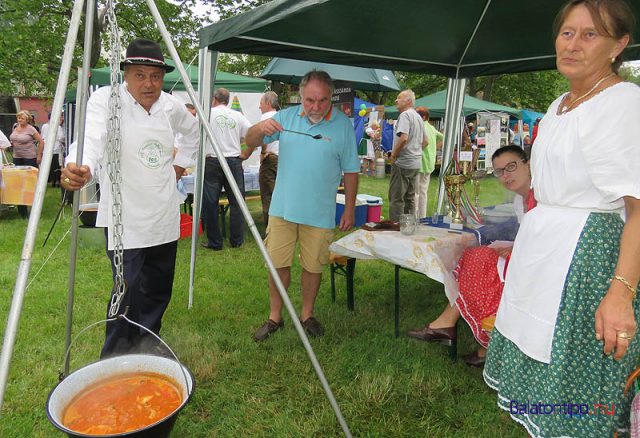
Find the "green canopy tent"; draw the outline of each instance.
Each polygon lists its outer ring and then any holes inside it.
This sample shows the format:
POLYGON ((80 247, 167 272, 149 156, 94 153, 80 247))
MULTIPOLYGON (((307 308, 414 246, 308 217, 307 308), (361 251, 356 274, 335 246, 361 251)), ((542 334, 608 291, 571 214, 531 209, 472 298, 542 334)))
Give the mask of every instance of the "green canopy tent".
MULTIPOLYGON (((338 64, 445 75, 454 78, 551 69, 555 69, 555 54, 552 24, 556 14, 566 0, 541 0, 533 2, 514 2, 509 0, 432 0, 419 2, 406 0, 392 2, 379 0, 351 0, 347 9, 343 0, 275 0, 250 11, 208 26, 200 30, 200 47, 222 52, 264 55, 338 64)), ((640 28, 633 37, 635 42, 626 49, 627 59, 640 59, 640 28)), ((640 17, 640 1, 629 2, 636 15, 640 17)))
MULTIPOLYGON (((215 82, 217 87, 223 87, 232 92, 237 92, 262 93, 267 89, 268 81, 264 79, 249 77, 225 72, 217 70, 215 82)), ((91 69, 90 86, 104 86, 110 84, 110 67, 99 68, 91 69)), ((163 90, 168 91, 172 90, 183 91, 186 89, 178 71, 176 70, 166 74, 164 79, 163 90)), ((183 63, 193 86, 198 88, 198 65, 188 65, 183 63)), ((66 101, 70 102, 75 101, 76 89, 69 89, 66 95, 66 101)), ((167 64, 175 66, 174 60, 168 59, 167 64)))
MULTIPOLYGON (((511 116, 517 118, 521 118, 521 111, 507 106, 497 104, 467 95, 464 96, 463 110, 464 116, 467 117, 481 111, 499 112, 503 112, 507 113, 511 116)), ((416 99, 415 106, 424 106, 429 108, 430 118, 443 118, 445 115, 446 106, 447 90, 444 90, 416 99)), ((385 117, 392 119, 397 119, 399 112, 395 106, 385 107, 385 117)))
POLYGON ((299 84, 303 76, 308 72, 313 69, 325 71, 335 80, 349 83, 355 89, 366 91, 399 91, 400 87, 392 71, 370 68, 354 67, 327 63, 323 63, 290 59, 276 57, 272 59, 262 72, 260 77, 267 79, 293 84, 299 84))
MULTIPOLYGON (((509 0, 432 0, 419 2, 408 0, 392 2, 380 0, 350 0, 348 9, 341 0, 274 0, 264 5, 203 28, 200 32, 201 56, 211 58, 213 52, 239 53, 282 57, 355 66, 445 75, 449 77, 445 122, 445 131, 451 134, 446 137, 443 155, 445 167, 453 153, 454 143, 461 131, 459 117, 462 113, 466 77, 555 69, 553 20, 566 0, 541 0, 534 2, 514 2, 509 0), (363 39, 363 29, 371 29, 371 36, 363 39)), ((640 59, 640 27, 631 38, 636 43, 628 45, 623 55, 628 60, 640 59)), ((640 16, 640 1, 629 2, 636 16, 640 16)), ((445 190, 441 181, 438 205, 442 205, 445 190)))

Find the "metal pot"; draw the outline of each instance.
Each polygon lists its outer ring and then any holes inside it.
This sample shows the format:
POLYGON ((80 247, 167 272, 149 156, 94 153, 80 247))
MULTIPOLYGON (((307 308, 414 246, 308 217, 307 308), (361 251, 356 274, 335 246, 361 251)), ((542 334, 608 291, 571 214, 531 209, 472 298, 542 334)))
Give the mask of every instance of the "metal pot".
POLYGON ((172 429, 178 414, 189 401, 194 389, 194 379, 187 367, 174 360, 159 356, 135 354, 114 357, 96 362, 74 371, 54 388, 49 395, 46 406, 47 416, 54 426, 71 437, 85 438, 92 437, 110 438, 108 437, 153 438, 168 437, 172 429), (65 427, 62 423, 64 411, 74 398, 86 388, 98 382, 116 375, 127 374, 136 372, 156 373, 167 376, 179 385, 183 402, 179 408, 168 416, 142 429, 119 434, 103 435, 89 435, 75 432, 65 427))
POLYGON ((92 203, 90 204, 81 204, 79 207, 80 214, 79 217, 83 225, 90 227, 95 227, 96 223, 98 208, 98 203, 92 203))

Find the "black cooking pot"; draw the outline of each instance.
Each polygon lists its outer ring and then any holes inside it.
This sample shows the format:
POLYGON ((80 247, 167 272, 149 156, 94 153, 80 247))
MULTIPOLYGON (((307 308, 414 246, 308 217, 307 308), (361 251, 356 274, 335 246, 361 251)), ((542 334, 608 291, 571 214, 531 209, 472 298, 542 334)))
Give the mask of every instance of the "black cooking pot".
POLYGON ((79 217, 83 225, 90 227, 95 227, 96 223, 98 208, 98 203, 92 203, 88 204, 84 204, 79 206, 79 210, 80 214, 79 217))
POLYGON ((187 367, 174 360, 159 356, 135 354, 114 357, 96 362, 74 371, 54 388, 49 395, 46 406, 47 416, 54 426, 65 433, 70 437, 87 438, 99 437, 104 438, 120 437, 135 438, 161 438, 168 437, 177 418, 178 414, 190 399, 194 389, 194 379, 187 367), (137 372, 154 373, 167 376, 178 384, 182 399, 182 404, 170 415, 144 428, 120 434, 102 435, 91 435, 75 432, 65 427, 62 423, 64 412, 73 399, 86 388, 96 383, 117 375, 135 373, 137 372))

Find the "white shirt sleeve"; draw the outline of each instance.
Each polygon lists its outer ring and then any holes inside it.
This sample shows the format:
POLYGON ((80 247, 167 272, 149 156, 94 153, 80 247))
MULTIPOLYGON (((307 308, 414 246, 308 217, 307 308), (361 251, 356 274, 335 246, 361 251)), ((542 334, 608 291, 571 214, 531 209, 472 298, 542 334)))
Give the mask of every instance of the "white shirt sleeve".
MULTIPOLYGON (((87 103, 84 144, 82 164, 87 165, 90 169, 92 175, 95 176, 99 164, 102 159, 106 145, 107 135, 108 104, 110 92, 110 87, 103 87, 93 92, 87 103)), ((77 155, 77 140, 70 145, 68 155, 64 164, 75 163, 77 155)))
POLYGON ((634 129, 640 119, 640 89, 633 84, 623 83, 615 86, 608 95, 602 97, 598 102, 598 107, 590 112, 580 113, 580 142, 581 148, 588 172, 594 185, 604 199, 608 202, 618 201, 625 196, 630 196, 640 200, 640 155, 638 151, 640 147, 640 139, 634 129))
POLYGON ((0 149, 5 149, 11 146, 9 139, 8 141, 8 139, 2 131, 0 131, 0 149))
POLYGON ((199 127, 198 118, 189 113, 183 104, 178 101, 173 102, 172 98, 173 107, 170 113, 171 126, 174 133, 178 133, 182 136, 177 147, 177 153, 174 160, 174 165, 184 168, 193 167, 196 163, 196 158, 198 153, 199 147, 200 132, 199 127))

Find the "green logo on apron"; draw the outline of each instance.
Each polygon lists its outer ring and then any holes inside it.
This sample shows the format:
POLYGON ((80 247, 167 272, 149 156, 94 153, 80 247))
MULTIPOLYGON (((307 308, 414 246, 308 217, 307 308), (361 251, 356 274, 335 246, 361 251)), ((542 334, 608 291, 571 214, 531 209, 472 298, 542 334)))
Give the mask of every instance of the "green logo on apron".
POLYGON ((162 164, 163 154, 163 146, 159 142, 151 140, 146 142, 140 147, 138 152, 138 156, 143 164, 147 167, 151 169, 155 169, 159 168, 162 164))

